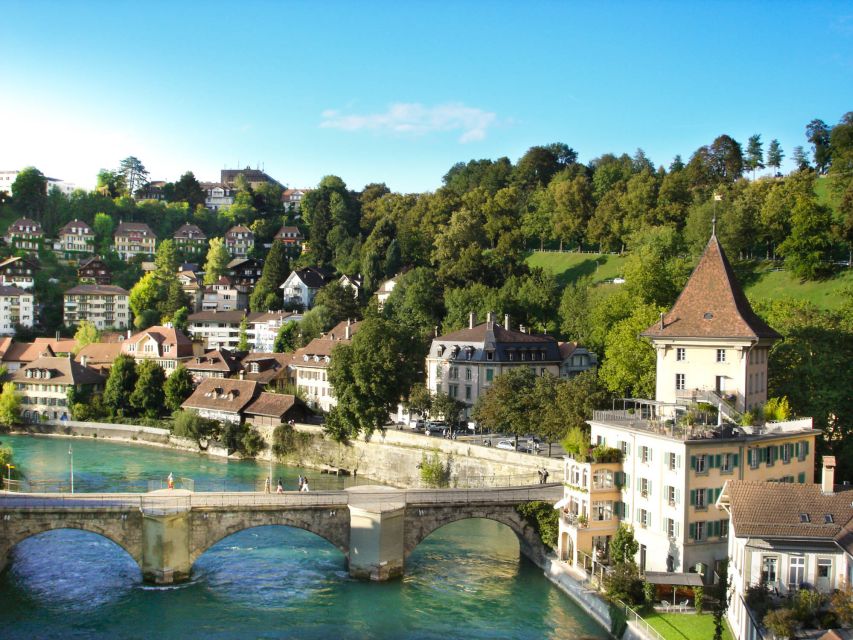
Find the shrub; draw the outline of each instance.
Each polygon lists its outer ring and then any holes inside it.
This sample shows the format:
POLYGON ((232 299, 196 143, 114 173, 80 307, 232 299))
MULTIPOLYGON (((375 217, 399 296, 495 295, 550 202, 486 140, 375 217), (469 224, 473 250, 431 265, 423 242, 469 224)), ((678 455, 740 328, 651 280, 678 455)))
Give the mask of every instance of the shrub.
POLYGON ((848 626, 853 625, 853 585, 847 582, 842 582, 830 600, 830 607, 840 623, 848 626))
POLYGON ((598 445, 590 452, 594 462, 599 463, 617 463, 622 461, 622 451, 616 448, 608 447, 604 445, 598 445))
POLYGON ((296 442, 295 431, 290 424, 282 424, 275 427, 272 438, 273 444, 273 453, 279 456, 284 455, 294 450, 296 442))
POLYGON ((823 596, 818 591, 806 589, 801 589, 791 598, 791 608, 797 621, 806 625, 810 625, 817 615, 823 603, 823 596))
POLYGON ((540 501, 534 501, 519 505, 516 509, 517 512, 531 522, 545 545, 553 549, 557 547, 559 526, 558 521, 558 512, 553 507, 552 503, 540 501))
POLYGON ((748 410, 743 413, 740 420, 740 426, 750 426, 754 425, 755 421, 755 414, 751 411, 748 410))
POLYGON ((422 482, 427 486, 435 488, 446 487, 449 485, 450 473, 450 463, 444 464, 438 452, 435 451, 428 456, 424 453, 421 460, 420 467, 420 474, 422 482))
POLYGON ((775 397, 768 400, 763 409, 765 421, 778 421, 789 420, 791 413, 789 402, 787 396, 782 396, 781 398, 775 397))
POLYGON ((784 639, 788 639, 792 637, 796 630, 796 619, 793 611, 789 609, 784 608, 771 611, 764 616, 763 623, 777 638, 784 639))
POLYGON ((639 577, 637 565, 633 562, 624 562, 614 565, 609 573, 604 578, 606 592, 609 597, 622 600, 629 604, 634 605, 641 604, 644 600, 645 596, 643 582, 639 577))
POLYGON ((755 612, 756 616, 761 620, 769 609, 771 605, 769 592, 765 583, 760 584, 747 587, 745 597, 746 603, 751 610, 755 612))
POLYGON ((697 614, 702 614, 703 610, 704 602, 704 588, 701 586, 697 586, 693 588, 694 602, 694 606, 697 614))
POLYGON ((644 582, 643 586, 645 603, 648 607, 653 607, 656 596, 656 586, 649 582, 644 582))

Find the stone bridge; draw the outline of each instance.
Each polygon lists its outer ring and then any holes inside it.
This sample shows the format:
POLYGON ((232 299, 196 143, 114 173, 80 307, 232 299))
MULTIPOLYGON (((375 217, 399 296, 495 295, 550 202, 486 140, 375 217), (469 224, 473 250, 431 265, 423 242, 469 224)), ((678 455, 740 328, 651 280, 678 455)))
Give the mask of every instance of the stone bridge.
POLYGON ((340 491, 265 493, 194 493, 178 489, 141 494, 34 494, 0 493, 0 570, 4 569, 13 546, 30 536, 56 529, 78 529, 96 533, 118 544, 137 562, 146 581, 164 584, 188 580, 194 560, 214 544, 237 531, 259 526, 280 525, 307 530, 327 540, 345 555, 352 577, 382 581, 403 575, 405 559, 428 535, 448 523, 471 518, 486 518, 505 524, 517 535, 522 553, 540 565, 548 551, 531 523, 517 513, 517 505, 536 500, 554 502, 562 496, 562 485, 550 484, 524 487, 466 490, 401 490, 379 486, 356 487, 340 491))

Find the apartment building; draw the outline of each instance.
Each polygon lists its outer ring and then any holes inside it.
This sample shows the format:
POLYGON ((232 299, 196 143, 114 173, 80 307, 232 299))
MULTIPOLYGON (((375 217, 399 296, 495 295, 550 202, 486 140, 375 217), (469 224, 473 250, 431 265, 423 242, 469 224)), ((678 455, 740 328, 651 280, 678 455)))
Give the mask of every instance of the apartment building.
POLYGON ((303 316, 284 311, 256 312, 248 315, 248 337, 255 351, 269 353, 273 351, 275 340, 281 327, 287 322, 298 322, 303 316))
POLYGON ((313 340, 306 346, 298 350, 292 355, 290 363, 291 377, 299 390, 304 393, 309 406, 328 412, 331 408, 337 404, 333 389, 328 381, 327 370, 332 358, 334 348, 340 344, 349 344, 352 338, 359 328, 360 323, 356 322, 344 321, 335 326, 332 330, 323 336, 313 340))
POLYGON ((34 296, 32 291, 28 291, 14 286, 0 285, 0 335, 15 335, 17 326, 31 328, 34 323, 34 296))
POLYGON ((471 312, 467 328, 434 338, 426 359, 427 377, 427 387, 432 392, 443 392, 463 403, 465 407, 464 416, 468 417, 477 399, 489 389, 497 376, 513 368, 528 367, 537 375, 551 374, 558 377, 563 359, 557 341, 553 336, 532 334, 511 328, 509 316, 505 316, 503 325, 495 321, 493 314, 489 313, 486 322, 475 325, 475 315, 471 312))
POLYGON ((63 322, 67 326, 74 326, 84 319, 92 322, 99 330, 110 329, 124 329, 130 326, 131 318, 129 307, 129 292, 120 287, 112 285, 96 285, 87 284, 75 286, 64 293, 63 322))
POLYGON ((94 251, 95 234, 91 226, 84 221, 76 219, 69 222, 62 227, 58 233, 58 242, 54 245, 54 249, 60 252, 67 258, 77 257, 81 254, 92 254, 94 251))
POLYGON ((39 422, 45 420, 53 420, 70 419, 70 414, 67 401, 69 388, 74 387, 79 391, 90 390, 94 392, 102 391, 106 378, 94 370, 75 361, 69 357, 58 357, 42 356, 12 374, 10 378, 21 398, 21 417, 28 422, 39 422))
POLYGON ((248 308, 248 297, 246 291, 236 286, 232 278, 228 276, 221 276, 215 283, 204 287, 201 304, 201 311, 221 311, 242 310, 248 308))
POLYGON ((283 225, 275 236, 274 240, 283 244, 287 255, 291 257, 297 256, 301 253, 304 240, 304 236, 297 226, 293 226, 283 225))
POLYGON ((44 241, 44 233, 40 223, 31 219, 23 217, 16 220, 8 227, 5 238, 7 245, 17 250, 21 250, 30 253, 37 253, 42 246, 44 241))
POLYGON ((114 249, 121 259, 127 261, 137 255, 152 256, 156 253, 156 236, 146 223, 121 222, 114 234, 114 249))
POLYGON ((186 257, 205 257, 208 247, 208 238, 200 228, 195 224, 185 223, 174 232, 173 239, 175 246, 182 255, 186 257))
POLYGON ((206 350, 227 349, 231 351, 235 351, 240 339, 240 325, 247 313, 242 310, 221 311, 213 310, 211 311, 203 311, 189 315, 188 320, 188 331, 193 340, 201 342, 206 350))
POLYGON ((802 483, 812 482, 816 432, 810 418, 747 426, 736 424, 743 417, 737 407, 745 408, 764 392, 749 393, 749 376, 766 370, 766 359, 750 363, 750 351, 765 349, 778 335, 753 313, 714 235, 671 312, 645 332, 657 350, 657 396, 654 400, 630 399, 609 411, 596 411, 589 421, 592 451, 589 456, 566 457, 566 491, 561 505, 559 556, 566 561, 577 562, 583 557, 606 560, 610 540, 621 522, 632 526, 640 548, 636 559, 641 570, 701 574, 705 582, 712 580, 728 550, 729 516, 715 505, 727 481, 802 483), (738 363, 734 368, 702 367, 710 359, 713 364, 738 363), (695 376, 697 388, 690 390, 684 382, 688 375, 695 376), (716 379, 725 370, 725 383, 717 388, 716 379))
POLYGON ((244 225, 236 225, 228 230, 225 235, 224 240, 225 246, 233 258, 246 257, 254 248, 255 241, 254 234, 249 228, 244 225))

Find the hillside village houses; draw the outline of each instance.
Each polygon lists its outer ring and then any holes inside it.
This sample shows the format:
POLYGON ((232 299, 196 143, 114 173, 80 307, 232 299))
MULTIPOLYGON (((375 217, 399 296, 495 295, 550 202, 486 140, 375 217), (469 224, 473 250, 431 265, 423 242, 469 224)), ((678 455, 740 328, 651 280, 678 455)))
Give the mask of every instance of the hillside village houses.
POLYGON ((285 189, 282 193, 281 199, 287 212, 294 212, 299 211, 302 199, 312 190, 309 189, 285 189))
POLYGON ((641 571, 698 573, 706 583, 712 580, 728 550, 729 517, 714 505, 727 481, 807 483, 812 478, 816 435, 810 418, 745 427, 732 422, 740 417, 739 410, 766 401, 767 358, 761 355, 778 335, 753 313, 714 234, 672 310, 646 332, 657 351, 657 397, 653 400, 626 400, 618 410, 595 412, 590 424, 592 446, 598 446, 592 457, 565 457, 565 494, 555 507, 560 509, 558 553, 561 560, 573 563, 607 562, 609 543, 620 523, 632 524, 639 547, 637 561, 641 571), (696 411, 697 401, 718 409, 714 418, 704 421, 696 411))
POLYGON ((201 311, 220 311, 243 310, 248 307, 248 297, 245 291, 240 290, 234 283, 232 277, 223 275, 214 283, 204 287, 201 305, 201 311))
POLYGON ((176 248, 186 256, 193 256, 204 257, 208 249, 208 238, 200 228, 195 224, 185 223, 178 228, 173 234, 173 240, 176 248))
POLYGON ((151 229, 146 223, 128 222, 120 222, 114 234, 114 249, 121 259, 127 261, 137 255, 150 256, 155 255, 157 238, 151 229))
POLYGON ((383 281, 374 295, 377 297, 378 307, 380 311, 383 309, 385 303, 392 293, 402 274, 398 274, 393 277, 383 281))
POLYGON ((354 276, 343 274, 338 280, 339 284, 343 287, 351 290, 355 299, 358 300, 363 286, 363 277, 359 274, 354 276))
POLYGON ((250 295, 255 285, 262 275, 263 269, 263 261, 252 257, 241 257, 232 259, 227 265, 229 276, 239 291, 247 295, 250 295))
MULTIPOLYGON (((70 196, 76 188, 75 184, 64 180, 45 176, 45 183, 46 192, 49 194, 52 189, 57 189, 66 196, 70 196)), ((14 196, 12 187, 20 172, 19 170, 2 170, 0 173, 0 191, 4 191, 14 196)))
POLYGON ((31 219, 24 217, 13 221, 8 227, 5 238, 7 245, 15 249, 25 251, 29 253, 37 253, 44 241, 44 233, 40 223, 31 219))
POLYGON ((226 186, 221 183, 207 182, 202 182, 200 185, 205 194, 205 206, 208 210, 215 211, 229 207, 233 204, 237 189, 226 186))
POLYGON ((223 311, 213 310, 211 311, 202 311, 189 315, 187 330, 193 340, 202 343, 207 350, 226 349, 235 351, 240 338, 240 326, 247 313, 243 310, 233 310, 223 311))
POLYGON ((0 285, 0 335, 15 335, 17 326, 30 328, 34 325, 35 311, 34 294, 29 290, 25 290, 15 286, 0 285))
POLYGON ((204 290, 201 277, 193 271, 185 270, 177 272, 177 278, 181 285, 183 291, 189 301, 189 308, 190 312, 197 312, 201 310, 204 290))
POLYGON ((77 269, 77 273, 78 281, 82 284, 90 284, 107 285, 111 284, 112 278, 111 272, 105 261, 99 256, 94 256, 81 261, 77 269))
POLYGON ((121 353, 130 355, 138 362, 145 360, 153 360, 163 369, 166 376, 171 375, 179 364, 185 363, 194 356, 193 342, 182 332, 170 326, 153 326, 129 337, 121 343, 121 353))
POLYGON ((307 267, 292 271, 284 282, 279 286, 283 291, 284 304, 286 308, 296 306, 306 309, 310 308, 317 293, 320 289, 334 279, 334 275, 326 269, 318 267, 307 267))
POLYGON ((131 316, 129 305, 129 292, 120 287, 112 285, 82 284, 67 290, 64 295, 63 316, 63 324, 70 327, 76 325, 83 320, 91 321, 99 331, 110 328, 117 329, 124 329, 130 326, 131 316))
POLYGON ((291 419, 303 419, 309 413, 300 399, 290 395, 265 392, 257 382, 249 380, 208 378, 202 381, 193 393, 183 404, 182 408, 196 410, 204 418, 239 424, 244 420, 255 427, 272 427, 291 419))
POLYGON ((37 267, 36 263, 28 257, 13 256, 0 261, 0 284, 7 286, 12 286, 27 290, 32 290, 34 286, 34 278, 37 267))
POLYGON ((254 351, 272 353, 274 343, 280 329, 286 322, 298 322, 302 316, 291 312, 280 311, 266 312, 249 313, 248 318, 248 340, 254 347, 254 351))
POLYGON ((58 240, 54 245, 54 250, 59 252, 66 258, 72 258, 84 254, 92 254, 94 251, 94 243, 95 237, 94 232, 90 225, 84 221, 76 219, 65 224, 58 233, 58 240))
POLYGON ((93 369, 77 362, 68 357, 41 356, 13 373, 10 378, 21 398, 21 416, 26 421, 35 422, 66 419, 70 417, 67 402, 69 388, 73 386, 80 391, 87 389, 94 391, 101 391, 105 381, 104 377, 93 369))
POLYGON ((326 412, 336 405, 337 401, 332 388, 328 380, 327 370, 331 361, 333 349, 340 344, 349 344, 360 327, 360 323, 347 320, 340 323, 322 337, 313 339, 308 345, 295 351, 290 360, 291 377, 298 390, 303 393, 310 406, 317 407, 326 412))
POLYGON ((835 484, 835 457, 824 455, 820 483, 793 484, 774 482, 752 482, 736 479, 727 481, 717 503, 730 519, 728 542, 728 569, 732 594, 726 616, 737 640, 751 640, 762 637, 746 604, 747 589, 763 582, 773 593, 783 597, 808 586, 825 595, 831 595, 842 583, 853 584, 853 486, 835 484))
POLYGON ((248 255, 254 248, 255 243, 254 234, 249 228, 244 225, 235 225, 228 230, 224 237, 224 243, 226 248, 233 258, 244 257, 248 255))
POLYGON ((285 253, 292 258, 297 256, 301 253, 304 237, 300 230, 295 226, 283 225, 276 234, 274 240, 283 244, 285 248, 285 253))

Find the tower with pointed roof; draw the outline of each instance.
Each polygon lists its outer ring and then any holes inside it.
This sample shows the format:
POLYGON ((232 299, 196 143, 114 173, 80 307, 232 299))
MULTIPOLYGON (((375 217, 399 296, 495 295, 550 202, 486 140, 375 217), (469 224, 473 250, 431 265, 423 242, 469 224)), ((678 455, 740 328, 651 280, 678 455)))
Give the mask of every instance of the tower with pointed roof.
POLYGON ((714 232, 713 232, 700 260, 671 310, 642 334, 650 339, 657 353, 656 401, 667 403, 681 403, 688 401, 714 402, 719 396, 725 399, 739 411, 751 410, 764 404, 767 399, 767 359, 769 348, 781 336, 756 315, 750 305, 714 232))

